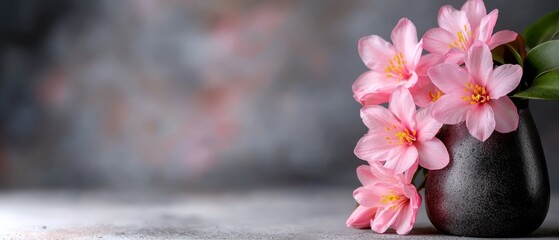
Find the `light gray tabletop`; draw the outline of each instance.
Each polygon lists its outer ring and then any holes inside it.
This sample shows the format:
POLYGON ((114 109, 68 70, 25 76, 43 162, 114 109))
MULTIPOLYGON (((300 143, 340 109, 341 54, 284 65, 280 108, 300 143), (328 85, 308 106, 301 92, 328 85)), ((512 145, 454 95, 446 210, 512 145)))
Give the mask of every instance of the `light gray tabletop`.
MULTIPOLYGON (((278 189, 203 193, 173 192, 145 193, 49 191, 5 191, 0 193, 0 239, 402 239, 393 233, 378 235, 369 230, 358 230, 345 228, 345 222, 355 205, 351 195, 352 189, 332 188, 292 188, 290 189, 278 189)), ((530 238, 559 238, 559 196, 552 197, 549 213, 545 222, 530 238)), ((429 223, 424 209, 421 208, 415 228, 406 238, 420 239, 446 238, 444 239, 462 238, 442 235, 429 223)))

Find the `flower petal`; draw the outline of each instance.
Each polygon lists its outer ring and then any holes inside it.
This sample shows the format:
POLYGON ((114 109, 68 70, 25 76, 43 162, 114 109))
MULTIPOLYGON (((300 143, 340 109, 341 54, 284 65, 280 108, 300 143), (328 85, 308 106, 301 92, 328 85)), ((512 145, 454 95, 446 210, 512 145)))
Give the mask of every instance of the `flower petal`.
POLYGON ((377 182, 388 183, 397 184, 400 182, 398 176, 398 174, 395 174, 393 170, 385 167, 380 162, 376 161, 374 162, 369 162, 370 166, 369 172, 373 175, 377 182))
POLYGON ((356 170, 357 176, 360 182, 363 186, 372 185, 373 185, 378 182, 378 180, 371 172, 371 167, 367 165, 359 165, 356 170))
POLYGON ((401 235, 409 233, 416 221, 418 210, 420 205, 422 201, 421 197, 415 188, 412 184, 407 184, 404 188, 405 195, 409 198, 409 202, 405 205, 407 206, 401 210, 399 218, 393 223, 392 227, 395 228, 397 233, 401 235))
POLYGON ((413 209, 414 208, 419 208, 421 204, 421 196, 413 184, 405 184, 403 187, 403 192, 405 197, 406 197, 410 200, 409 202, 413 209))
POLYGON ((462 96, 454 94, 445 94, 438 100, 433 104, 431 111, 431 115, 438 121, 445 124, 457 124, 466 120, 467 111, 468 112, 472 105, 468 102, 463 100, 462 96))
POLYGON ((489 93, 492 100, 497 99, 509 93, 515 89, 519 84, 523 73, 522 68, 518 65, 506 64, 498 67, 494 69, 492 73, 487 82, 486 88, 489 93))
POLYGON ((352 89, 354 93, 363 92, 373 92, 389 88, 393 88, 399 85, 395 80, 387 77, 386 74, 374 71, 367 71, 362 73, 353 84, 352 89))
POLYGON ((423 41, 422 39, 416 44, 415 49, 412 53, 409 54, 409 56, 410 57, 406 56, 406 60, 407 62, 409 58, 409 61, 406 65, 411 69, 415 69, 417 65, 418 64, 423 52, 423 41))
POLYGON ((385 127, 395 125, 397 127, 401 126, 399 122, 389 110, 379 105, 369 105, 363 107, 360 111, 360 115, 362 119, 364 124, 372 131, 379 130, 384 130, 385 127))
POLYGON ((419 73, 418 75, 418 79, 416 84, 411 88, 410 87, 410 92, 413 96, 414 92, 415 91, 416 91, 420 88, 422 88, 430 85, 434 86, 430 78, 427 73, 426 71, 425 74, 420 75, 419 73))
POLYGON ((376 208, 364 207, 360 205, 352 212, 352 213, 349 217, 346 222, 346 227, 361 229, 370 228, 370 223, 371 219, 373 219, 375 214, 377 210, 376 208))
POLYGON ((402 147, 398 145, 394 144, 390 144, 385 138, 386 137, 377 133, 368 133, 361 138, 358 142, 354 150, 354 154, 359 158, 363 160, 370 161, 384 161, 389 159, 393 159, 394 157, 399 155, 402 147))
POLYGON ((452 48, 449 44, 455 41, 456 36, 444 29, 440 28, 432 28, 426 32, 423 36, 423 48, 429 52, 434 54, 441 55, 445 55, 452 48))
POLYGON ((493 69, 493 62, 491 53, 487 45, 478 42, 470 48, 466 54, 465 59, 465 63, 469 74, 473 77, 474 82, 482 86, 486 86, 486 82, 489 78, 493 69))
POLYGON ((466 13, 466 12, 458 10, 449 5, 447 5, 440 8, 438 15, 438 23, 439 27, 448 31, 454 36, 459 32, 463 31, 464 26, 470 27, 466 13))
POLYGON ((495 25, 498 17, 498 11, 499 10, 495 9, 481 19, 479 26, 476 30, 475 33, 476 38, 475 39, 479 40, 485 43, 489 42, 490 39, 495 25))
POLYGON ((414 218, 414 212, 412 208, 409 204, 404 204, 401 208, 400 214, 393 224, 392 228, 396 229, 397 234, 402 235, 404 235, 408 233, 412 230, 413 226, 414 218))
POLYGON ((462 65, 464 62, 465 51, 460 48, 453 48, 445 55, 445 59, 444 62, 447 63, 451 63, 459 65, 462 65))
POLYGON ((392 58, 396 53, 395 49, 392 45, 382 38, 376 35, 373 35, 361 38, 358 43, 358 51, 361 58, 364 64, 368 67, 373 70, 383 70, 384 65, 388 64, 388 60, 392 58))
POLYGON ((489 104, 476 104, 478 105, 468 112, 466 119, 466 125, 471 135, 479 140, 484 142, 486 140, 490 137, 494 130, 496 125, 493 110, 489 104))
POLYGON ((435 120, 431 115, 428 108, 424 108, 417 111, 416 121, 417 125, 416 125, 418 141, 424 141, 432 139, 436 135, 443 125, 443 124, 435 120))
MULTIPOLYGON (((432 103, 434 102, 432 97, 431 94, 437 95, 437 91, 439 91, 440 90, 434 86, 430 81, 428 77, 423 77, 425 78, 430 82, 426 85, 420 86, 417 85, 410 89, 411 93, 415 102, 419 107, 424 108, 428 106, 432 103)), ((417 82, 421 82, 421 79, 420 81, 417 82)))
POLYGON ((414 212, 412 208, 409 204, 409 203, 403 205, 400 213, 398 217, 395 221, 392 226, 392 228, 396 229, 397 233, 400 235, 404 235, 408 233, 413 228, 413 224, 412 224, 414 216, 414 212))
POLYGON ((472 27, 472 28, 476 28, 480 23, 483 17, 487 14, 485 6, 482 0, 469 0, 462 6, 461 10, 466 12, 467 17, 469 22, 472 27))
MULTIPOLYGON (((362 103, 368 94, 373 94, 380 93, 384 92, 391 93, 393 89, 404 83, 399 83, 393 79, 387 78, 385 74, 373 71, 367 71, 360 75, 357 80, 352 84, 352 90, 357 101, 362 103)), ((388 99, 387 97, 385 103, 388 99)))
POLYGON ((494 113, 495 121, 495 130, 502 133, 506 133, 511 132, 517 130, 519 121, 519 115, 516 107, 509 97, 503 97, 496 100, 488 101, 494 113))
POLYGON ((414 87, 418 80, 418 75, 413 71, 411 71, 411 74, 409 78, 407 79, 403 79, 402 78, 401 83, 404 83, 401 86, 408 89, 414 87))
POLYGON ((396 176, 402 176, 400 183, 408 184, 412 184, 413 177, 418 168, 419 164, 417 160, 408 170, 403 173, 405 174, 399 174, 396 176))
POLYGON ((416 45, 418 44, 417 31, 415 26, 410 20, 406 18, 402 18, 394 28, 391 34, 391 39, 395 47, 398 52, 403 54, 407 62, 411 62, 414 60, 416 52, 416 45))
POLYGON ((380 208, 378 209, 374 219, 372 220, 371 221, 371 229, 376 232, 379 233, 384 233, 394 222, 398 216, 399 210, 396 210, 390 207, 386 207, 384 208, 380 208))
POLYGON ((462 68, 455 64, 447 63, 443 63, 431 68, 429 71, 429 75, 434 85, 446 93, 454 93, 458 92, 463 93, 465 87, 468 82, 468 73, 462 68))
POLYGON ((445 58, 440 55, 434 54, 427 54, 422 56, 419 60, 416 68, 416 72, 419 77, 421 77, 428 76, 428 72, 430 68, 439 64, 443 62, 445 58))
POLYGON ((426 169, 433 170, 441 169, 448 165, 449 161, 449 154, 444 144, 437 138, 434 138, 431 140, 420 142, 416 142, 416 146, 418 151, 419 157, 419 165, 426 169))
POLYGON ((417 160, 418 156, 418 152, 415 146, 404 146, 406 147, 401 147, 394 157, 388 158, 384 166, 390 169, 393 169, 395 174, 399 174, 404 172, 410 169, 417 160))
POLYGON ((381 198, 379 192, 370 186, 363 186, 354 190, 353 195, 354 199, 358 202, 359 205, 366 207, 376 207, 380 206, 381 198))
POLYGON ((388 102, 389 98, 390 98, 391 92, 388 92, 382 91, 380 92, 370 93, 366 93, 359 96, 355 95, 354 96, 355 100, 360 103, 364 106, 373 105, 377 105, 382 104, 388 102))
POLYGON ((514 41, 517 37, 519 35, 515 32, 507 30, 502 30, 492 35, 488 43, 490 49, 493 49, 498 46, 504 44, 514 41))
POLYGON ((415 129, 416 122, 415 124, 416 107, 412 96, 408 89, 404 88, 397 88, 393 93, 390 99, 389 108, 390 112, 391 112, 399 119, 402 124, 410 130, 415 129))

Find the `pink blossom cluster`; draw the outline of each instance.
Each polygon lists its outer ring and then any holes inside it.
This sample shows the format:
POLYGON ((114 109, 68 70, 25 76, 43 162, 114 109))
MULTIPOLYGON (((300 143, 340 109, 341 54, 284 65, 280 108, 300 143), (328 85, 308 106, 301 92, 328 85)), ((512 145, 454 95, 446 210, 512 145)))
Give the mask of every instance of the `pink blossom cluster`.
POLYGON ((438 16, 438 28, 429 29, 419 41, 416 29, 410 19, 402 18, 391 32, 391 44, 375 34, 359 40, 358 49, 361 59, 369 69, 356 80, 352 87, 355 99, 363 105, 360 116, 369 130, 358 142, 354 152, 357 157, 370 163, 357 168, 357 175, 362 185, 352 194, 359 205, 346 222, 348 227, 369 228, 378 233, 383 233, 390 227, 400 234, 407 234, 413 227, 422 199, 412 181, 419 166, 425 169, 434 170, 444 168, 449 162, 449 154, 444 144, 436 136, 444 124, 458 124, 465 121, 470 134, 481 141, 487 140, 494 131, 504 133, 515 131, 518 125, 518 113, 516 107, 507 95, 519 85, 523 69, 517 65, 505 64, 494 68, 491 49, 516 39, 517 34, 511 31, 500 31, 492 34, 498 15, 498 9, 487 14, 483 0, 469 0, 458 10, 449 5, 441 7, 438 16), (378 104, 388 103, 388 109, 378 104), (424 49, 430 53, 422 55, 424 49))

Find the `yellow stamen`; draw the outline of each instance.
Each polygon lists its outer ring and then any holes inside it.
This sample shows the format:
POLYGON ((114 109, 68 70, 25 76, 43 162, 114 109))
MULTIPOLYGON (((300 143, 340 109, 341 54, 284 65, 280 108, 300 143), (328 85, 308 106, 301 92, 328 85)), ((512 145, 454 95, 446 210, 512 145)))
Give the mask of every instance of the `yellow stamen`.
POLYGON ((395 135, 400 141, 402 145, 404 144, 411 145, 416 141, 416 137, 417 133, 415 130, 411 132, 406 128, 404 131, 397 132, 395 135))
POLYGON ((486 102, 490 101, 490 97, 485 87, 480 86, 476 84, 475 85, 471 83, 467 83, 466 86, 465 91, 469 92, 472 94, 462 97, 463 100, 470 102, 470 104, 486 103, 486 102))
POLYGON ((396 195, 394 191, 390 191, 390 193, 385 195, 381 195, 381 202, 382 204, 386 204, 393 203, 399 200, 399 196, 396 195))
POLYGON ((406 128, 406 129, 402 130, 398 128, 394 125, 390 126, 385 126, 385 130, 389 132, 389 134, 385 136, 385 138, 388 142, 388 143, 393 145, 394 141, 399 145, 412 145, 417 139, 417 131, 415 130, 410 130, 406 128))
POLYGON ((450 43, 449 44, 449 48, 461 48, 462 50, 466 50, 467 47, 469 47, 469 42, 467 38, 466 37, 467 35, 470 39, 473 35, 473 32, 469 30, 468 29, 467 25, 465 25, 463 26, 464 30, 456 33, 457 39, 457 40, 450 43))
POLYGON ((395 210, 398 210, 399 208, 399 204, 398 204, 400 200, 400 196, 396 194, 392 189, 388 194, 382 195, 381 196, 380 204, 388 205, 395 210))
POLYGON ((430 98, 431 96, 431 101, 434 102, 438 100, 442 95, 442 92, 439 90, 437 90, 436 93, 430 92, 429 93, 430 98))
POLYGON ((386 77, 390 78, 399 77, 398 80, 401 80, 407 78, 409 74, 408 73, 406 67, 406 63, 407 63, 402 52, 399 53, 393 56, 393 58, 388 60, 388 65, 384 70, 385 74, 386 72, 386 77))

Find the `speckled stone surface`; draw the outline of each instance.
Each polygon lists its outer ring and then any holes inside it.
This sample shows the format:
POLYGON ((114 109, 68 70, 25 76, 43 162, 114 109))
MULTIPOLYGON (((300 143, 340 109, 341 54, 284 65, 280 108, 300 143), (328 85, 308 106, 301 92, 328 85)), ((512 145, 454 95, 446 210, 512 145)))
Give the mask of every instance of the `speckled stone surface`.
POLYGON ((505 134, 495 132, 486 142, 482 142, 470 136, 464 123, 459 125, 447 126, 442 130, 440 137, 447 147, 450 155, 450 164, 442 170, 430 171, 427 176, 425 201, 428 216, 435 227, 444 233, 461 236, 484 237, 512 237, 525 236, 536 230, 545 219, 549 204, 550 190, 547 170, 544 155, 536 128, 528 108, 519 109, 520 120, 518 131, 505 134))
MULTIPOLYGON (((282 239, 362 239, 366 240, 379 239, 452 239, 463 240, 468 238, 444 235, 435 229, 428 220, 422 204, 414 228, 407 236, 398 236, 392 229, 386 234, 377 234, 369 230, 359 230, 347 228, 344 223, 355 206, 355 202, 351 195, 353 187, 300 187, 286 189, 276 188, 221 192, 147 192, 141 193, 82 191, 45 191, 29 190, 0 192, 0 239, 28 240, 33 239, 48 240, 73 239, 120 239, 282 239)), ((550 211, 543 225, 526 239, 559 239, 559 195, 554 195, 550 205, 550 211)))

